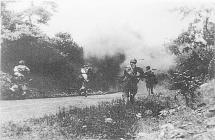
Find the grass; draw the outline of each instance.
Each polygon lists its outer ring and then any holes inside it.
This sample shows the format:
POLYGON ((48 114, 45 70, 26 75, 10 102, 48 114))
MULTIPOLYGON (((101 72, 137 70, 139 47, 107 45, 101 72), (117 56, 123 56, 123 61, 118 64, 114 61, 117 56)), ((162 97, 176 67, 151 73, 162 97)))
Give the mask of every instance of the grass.
POLYGON ((103 102, 96 106, 92 106, 83 108, 70 107, 69 109, 63 108, 59 108, 59 112, 57 114, 41 117, 43 118, 33 118, 21 123, 15 123, 11 122, 3 125, 2 127, 1 134, 4 138, 27 139, 82 139, 86 138, 101 139, 118 139, 120 138, 131 139, 135 137, 135 133, 138 129, 137 122, 141 118, 137 116, 138 112, 143 117, 147 118, 149 116, 156 116, 160 110, 166 107, 164 103, 160 102, 156 99, 150 99, 138 99, 136 103, 132 105, 121 100, 121 99, 110 102, 103 102), (147 110, 151 110, 153 114, 146 114, 147 110))
POLYGON ((91 106, 83 108, 72 107, 68 108, 59 108, 58 113, 52 115, 46 116, 39 118, 34 118, 27 120, 23 122, 16 123, 10 122, 2 125, 1 131, 1 135, 3 139, 20 139, 27 140, 31 139, 34 140, 39 139, 43 140, 52 139, 121 139, 119 138, 127 139, 131 139, 138 138, 138 133, 144 132, 148 134, 151 138, 155 133, 156 135, 160 133, 160 126, 164 124, 170 123, 179 128, 184 127, 193 133, 185 136, 190 138, 192 135, 201 133, 205 131, 204 119, 202 115, 198 115, 199 113, 189 108, 181 106, 176 106, 175 108, 176 103, 170 98, 172 95, 171 91, 166 90, 161 87, 157 87, 160 92, 155 96, 149 96, 146 98, 138 98, 135 103, 132 105, 123 101, 122 99, 114 100, 111 102, 102 102, 95 106, 91 106), (163 117, 159 115, 161 110, 176 110, 171 114, 163 117))
POLYGON ((118 139, 122 138, 127 139, 132 139, 138 136, 138 132, 154 133, 154 132, 158 134, 160 130, 159 126, 165 124, 170 123, 179 128, 183 128, 190 131, 186 137, 190 137, 194 135, 199 134, 206 131, 206 126, 204 123, 204 116, 202 116, 202 113, 199 114, 198 110, 193 110, 184 106, 181 104, 178 106, 174 106, 176 104, 171 97, 175 94, 172 92, 164 88, 158 86, 156 91, 159 91, 156 96, 149 96, 146 98, 138 98, 136 102, 132 105, 125 102, 121 99, 110 102, 102 102, 96 106, 91 106, 83 108, 72 107, 68 108, 59 108, 59 112, 55 114, 38 118, 34 118, 27 120, 23 122, 16 123, 10 122, 2 125, 1 130, 1 135, 3 139, 21 139, 26 140, 33 139, 45 139, 43 140, 52 139, 118 139), (170 110, 173 108, 174 112, 164 117, 160 116, 159 113, 162 110, 170 110))

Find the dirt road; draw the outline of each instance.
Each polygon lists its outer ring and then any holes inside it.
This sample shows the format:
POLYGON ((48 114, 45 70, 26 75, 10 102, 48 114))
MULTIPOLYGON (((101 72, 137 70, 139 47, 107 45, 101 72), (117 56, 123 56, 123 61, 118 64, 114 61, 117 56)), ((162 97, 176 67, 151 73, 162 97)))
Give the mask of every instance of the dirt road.
POLYGON ((111 101, 112 99, 121 98, 122 93, 113 93, 115 94, 97 95, 85 97, 84 96, 72 97, 52 98, 40 99, 36 99, 16 100, 4 101, 0 101, 0 123, 4 123, 10 121, 21 121, 29 118, 36 117, 41 117, 46 114, 52 114, 56 113, 59 109, 59 107, 67 107, 72 106, 79 107, 83 107, 91 105, 95 105, 102 101, 111 101))
MULTIPOLYGON (((102 95, 96 95, 85 97, 84 96, 70 97, 55 98, 35 99, 15 100, 10 100, 6 101, 4 100, 0 100, 0 124, 5 122, 12 121, 22 121, 30 118, 37 117, 41 117, 45 115, 46 114, 53 114, 59 111, 59 107, 67 107, 71 106, 78 107, 82 107, 99 104, 97 103, 104 101, 111 101, 112 99, 121 98, 122 93, 118 93, 102 95)), ((147 94, 144 83, 140 82, 139 84, 139 88, 137 96, 138 97, 146 96, 147 94)))

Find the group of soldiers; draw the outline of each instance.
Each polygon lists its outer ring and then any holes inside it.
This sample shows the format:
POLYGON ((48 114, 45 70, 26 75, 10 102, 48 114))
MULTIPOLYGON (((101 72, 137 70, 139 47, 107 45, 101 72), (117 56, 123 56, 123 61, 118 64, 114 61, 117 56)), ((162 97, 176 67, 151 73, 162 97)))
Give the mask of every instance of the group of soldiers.
POLYGON ((137 62, 137 60, 136 59, 132 59, 130 60, 130 64, 129 66, 125 68, 122 78, 123 78, 122 83, 123 91, 124 93, 123 98, 132 103, 134 102, 135 95, 137 94, 138 86, 137 86, 139 81, 142 80, 142 82, 145 78, 146 86, 149 96, 151 94, 154 94, 153 91, 154 88, 157 83, 157 79, 154 73, 148 65, 146 68, 146 72, 144 72, 142 68, 136 66, 137 62))
MULTIPOLYGON (((142 68, 136 66, 137 62, 137 60, 135 59, 131 59, 130 61, 130 65, 126 67, 125 68, 122 76, 121 77, 121 85, 124 93, 123 95, 123 99, 127 98, 127 101, 134 102, 134 98, 137 93, 138 87, 138 82, 145 79, 146 85, 147 90, 149 95, 154 93, 153 92, 154 87, 157 83, 157 79, 155 75, 149 66, 146 67, 146 71, 144 72, 142 68)), ((24 60, 20 60, 18 65, 14 67, 14 78, 17 83, 20 83, 11 87, 11 90, 14 91, 17 89, 23 90, 23 94, 26 94, 27 88, 27 84, 29 80, 28 76, 30 72, 30 69, 25 65, 25 61, 24 60)), ((81 82, 81 85, 79 89, 79 92, 83 95, 87 96, 87 92, 92 89, 90 89, 88 84, 92 81, 93 69, 90 65, 84 65, 81 69, 80 71, 81 73, 79 77, 79 81, 81 82)))
MULTIPOLYGON (((142 68, 136 66, 137 62, 137 60, 135 59, 131 59, 130 61, 130 65, 125 68, 123 74, 120 79, 121 79, 121 84, 123 91, 123 99, 126 99, 126 101, 134 102, 135 95, 137 94, 138 86, 138 82, 145 79, 146 85, 147 90, 149 95, 152 94, 153 94, 153 90, 155 86, 157 83, 157 79, 154 73, 148 65, 146 68, 146 72, 144 72, 142 68)), ((85 66, 81 69, 81 73, 80 78, 82 82, 81 90, 84 95, 88 94, 86 93, 89 88, 88 84, 90 83, 92 78, 89 76, 92 75, 92 67, 91 67, 88 65, 83 65, 85 66)))

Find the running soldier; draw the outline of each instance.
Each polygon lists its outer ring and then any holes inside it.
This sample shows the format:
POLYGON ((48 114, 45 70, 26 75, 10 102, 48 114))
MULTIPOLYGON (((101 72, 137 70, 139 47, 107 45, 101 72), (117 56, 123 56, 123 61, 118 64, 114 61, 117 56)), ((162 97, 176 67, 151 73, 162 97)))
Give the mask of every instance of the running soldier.
POLYGON ((144 72, 142 68, 136 66, 137 61, 136 59, 132 59, 131 61, 130 59, 130 66, 126 67, 126 69, 124 71, 123 78, 122 76, 123 80, 123 90, 124 92, 123 99, 128 98, 126 99, 127 103, 129 101, 132 103, 134 103, 134 99, 138 89, 138 86, 137 85, 140 79, 144 78, 144 72))
MULTIPOLYGON (((30 69, 25 65, 25 61, 24 60, 20 60, 18 65, 14 67, 14 78, 16 85, 13 86, 15 87, 19 86, 17 87, 22 91, 22 95, 25 95, 27 91, 27 85, 30 80, 29 77, 30 69)), ((10 88, 13 89, 13 88, 14 87, 10 88)))
POLYGON ((81 67, 81 74, 79 78, 81 83, 81 86, 80 91, 81 95, 85 95, 85 97, 87 97, 87 93, 89 89, 89 85, 91 80, 92 80, 92 76, 93 70, 92 72, 92 67, 91 67, 88 65, 84 65, 82 69, 81 67))
POLYGON ((152 73, 150 66, 147 66, 146 68, 145 77, 146 81, 145 79, 146 85, 147 90, 150 96, 150 94, 154 94, 153 90, 156 84, 157 84, 157 80, 155 75, 153 71, 152 73))

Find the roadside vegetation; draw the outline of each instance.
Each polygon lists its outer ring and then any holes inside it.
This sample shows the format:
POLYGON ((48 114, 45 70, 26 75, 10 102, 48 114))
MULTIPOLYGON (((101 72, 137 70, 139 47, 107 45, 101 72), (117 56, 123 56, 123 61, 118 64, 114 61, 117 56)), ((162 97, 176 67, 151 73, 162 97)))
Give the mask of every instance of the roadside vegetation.
POLYGON ((215 116, 214 99, 214 80, 208 83, 207 83, 200 88, 201 93, 206 92, 209 94, 202 97, 202 102, 198 104, 198 107, 194 110, 186 106, 185 100, 181 100, 181 102, 175 101, 173 96, 174 92, 163 88, 159 86, 161 92, 153 96, 149 96, 145 98, 138 98, 134 105, 126 104, 122 99, 114 100, 111 102, 101 102, 99 105, 82 108, 71 107, 69 108, 60 108, 57 114, 49 115, 39 118, 34 118, 21 122, 10 122, 6 123, 1 126, 1 135, 3 139, 33 139, 89 139, 146 139, 152 140, 156 139, 160 140, 165 139, 202 139, 207 138, 212 140, 214 137, 214 126, 215 128, 214 120, 215 116))
POLYGON ((110 102, 103 102, 96 106, 92 106, 84 108, 76 108, 72 107, 68 108, 60 108, 58 113, 54 115, 45 116, 41 118, 33 118, 22 123, 16 123, 10 122, 4 125, 1 132, 2 136, 13 139, 19 138, 24 139, 34 139, 38 138, 43 139, 59 139, 57 138, 66 139, 82 139, 87 138, 100 139, 98 138, 107 139, 118 139, 120 138, 131 139, 135 137, 135 133, 137 129, 136 124, 139 119, 143 117, 157 116, 161 110, 167 107, 166 99, 162 102, 155 98, 147 99, 140 99, 133 105, 127 104, 121 99, 110 102))

